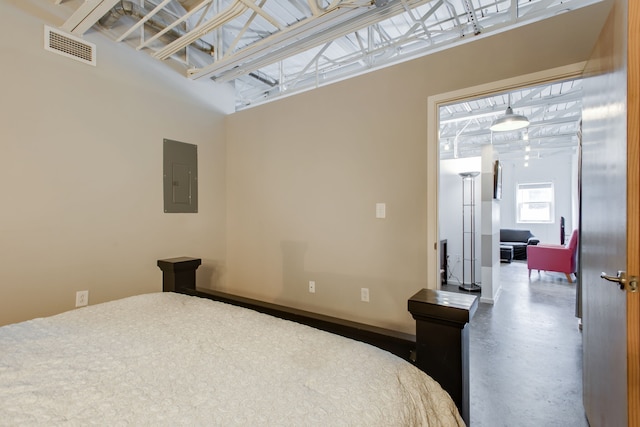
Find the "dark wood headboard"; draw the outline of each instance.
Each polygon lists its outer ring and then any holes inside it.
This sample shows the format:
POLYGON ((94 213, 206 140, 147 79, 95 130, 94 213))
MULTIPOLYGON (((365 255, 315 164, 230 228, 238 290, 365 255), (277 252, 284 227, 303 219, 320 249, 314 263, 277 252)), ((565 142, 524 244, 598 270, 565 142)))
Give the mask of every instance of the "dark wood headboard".
POLYGON ((434 290, 422 289, 408 300, 408 308, 416 322, 416 335, 408 334, 293 308, 230 294, 218 291, 196 287, 195 272, 201 263, 201 259, 182 257, 162 260, 158 260, 158 266, 163 270, 163 291, 178 293, 210 299, 250 309, 280 318, 292 321, 373 345, 391 353, 415 365, 440 383, 451 396, 468 426, 469 422, 468 357, 468 330, 467 326, 477 307, 477 298, 473 296, 434 290))
POLYGON ((415 336, 399 332, 328 316, 270 303, 229 294, 222 292, 199 288, 191 289, 183 287, 174 291, 180 293, 214 300, 250 309, 277 317, 306 325, 322 330, 370 344, 392 353, 408 361, 412 361, 411 356, 416 346, 415 336))

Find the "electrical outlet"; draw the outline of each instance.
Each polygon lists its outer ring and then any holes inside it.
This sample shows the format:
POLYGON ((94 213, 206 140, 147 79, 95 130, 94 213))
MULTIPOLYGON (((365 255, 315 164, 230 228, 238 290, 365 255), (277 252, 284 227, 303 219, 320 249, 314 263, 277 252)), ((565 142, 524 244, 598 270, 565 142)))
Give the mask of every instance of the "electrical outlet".
POLYGON ((369 302, 369 289, 367 288, 361 288, 361 301, 364 302, 369 302))
POLYGON ((88 306, 89 291, 87 290, 83 290, 85 291, 80 291, 76 292, 76 302, 75 306, 78 307, 88 306))
POLYGON ((315 285, 316 287, 315 281, 309 281, 309 293, 315 293, 316 289, 315 285))

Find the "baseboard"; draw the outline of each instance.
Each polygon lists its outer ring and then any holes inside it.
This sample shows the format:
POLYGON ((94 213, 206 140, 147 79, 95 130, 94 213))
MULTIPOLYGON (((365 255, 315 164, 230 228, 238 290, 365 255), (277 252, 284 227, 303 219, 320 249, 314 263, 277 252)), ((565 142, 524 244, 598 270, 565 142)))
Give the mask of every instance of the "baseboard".
POLYGON ((494 305, 498 300, 501 293, 502 288, 500 287, 493 298, 489 298, 481 297, 480 300, 481 303, 486 303, 494 305))

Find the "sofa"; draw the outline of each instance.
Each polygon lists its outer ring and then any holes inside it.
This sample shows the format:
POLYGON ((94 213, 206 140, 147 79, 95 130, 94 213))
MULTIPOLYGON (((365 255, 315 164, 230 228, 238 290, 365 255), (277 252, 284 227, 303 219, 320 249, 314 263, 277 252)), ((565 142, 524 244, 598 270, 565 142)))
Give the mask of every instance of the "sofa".
POLYGON ((512 260, 506 258, 511 257, 516 260, 527 260, 527 247, 530 245, 536 245, 539 243, 539 239, 532 234, 530 230, 510 229, 500 229, 500 247, 501 261, 509 262, 512 260))

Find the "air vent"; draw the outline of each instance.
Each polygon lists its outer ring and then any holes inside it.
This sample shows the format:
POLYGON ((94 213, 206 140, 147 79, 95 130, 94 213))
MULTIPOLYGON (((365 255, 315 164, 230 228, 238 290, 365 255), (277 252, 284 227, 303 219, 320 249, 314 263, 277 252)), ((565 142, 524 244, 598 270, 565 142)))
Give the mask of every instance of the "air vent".
POLYGON ((96 66, 96 60, 95 45, 79 38, 48 26, 45 26, 45 49, 90 65, 96 66))

